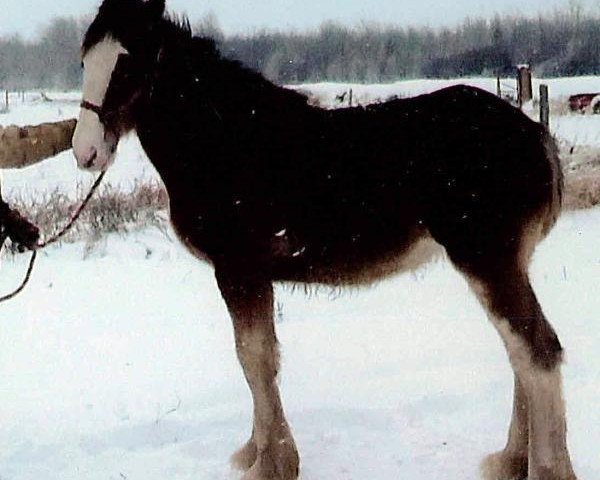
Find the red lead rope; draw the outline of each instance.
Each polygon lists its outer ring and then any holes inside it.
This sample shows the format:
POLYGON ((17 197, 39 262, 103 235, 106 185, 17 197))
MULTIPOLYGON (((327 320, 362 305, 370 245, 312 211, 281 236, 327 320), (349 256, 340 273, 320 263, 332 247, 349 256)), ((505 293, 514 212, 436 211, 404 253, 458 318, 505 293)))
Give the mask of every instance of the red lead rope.
POLYGON ((5 206, 4 216, 8 219, 8 226, 4 225, 4 231, 0 233, 0 249, 2 248, 5 238, 9 237, 18 244, 20 249, 28 249, 32 251, 32 255, 29 264, 25 277, 17 289, 7 295, 0 297, 0 303, 7 301, 15 297, 25 288, 29 281, 32 273, 38 250, 42 249, 60 240, 72 228, 100 184, 106 172, 104 170, 96 179, 89 192, 77 209, 67 224, 55 235, 42 242, 38 241, 38 230, 36 226, 32 224, 17 212, 5 206))

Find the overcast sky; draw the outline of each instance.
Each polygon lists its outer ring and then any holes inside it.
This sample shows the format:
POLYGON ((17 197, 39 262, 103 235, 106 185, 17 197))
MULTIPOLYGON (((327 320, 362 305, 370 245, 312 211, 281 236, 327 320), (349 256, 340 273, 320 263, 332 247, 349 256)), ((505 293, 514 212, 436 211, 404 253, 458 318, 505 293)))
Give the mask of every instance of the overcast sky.
MULTIPOLYGON (((532 15, 539 13, 550 13, 558 7, 568 7, 569 0, 358 0, 167 0, 167 6, 172 12, 187 13, 192 21, 211 11, 216 15, 223 30, 227 33, 237 32, 248 33, 263 27, 274 29, 305 29, 317 26, 326 20, 336 20, 348 24, 355 24, 361 20, 367 20, 402 25, 428 25, 432 26, 453 25, 461 21, 467 16, 481 16, 490 17, 496 13, 506 14, 521 13, 532 15)), ((31 39, 53 16, 90 14, 95 12, 101 0, 0 0, 0 36, 16 33, 31 39)), ((600 13, 600 0, 575 0, 589 9, 600 13)))

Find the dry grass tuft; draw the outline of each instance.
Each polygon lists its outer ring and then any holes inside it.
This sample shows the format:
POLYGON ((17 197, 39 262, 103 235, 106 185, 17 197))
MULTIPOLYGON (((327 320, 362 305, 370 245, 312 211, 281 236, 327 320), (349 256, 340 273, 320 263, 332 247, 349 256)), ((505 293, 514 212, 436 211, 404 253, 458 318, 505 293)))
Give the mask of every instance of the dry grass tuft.
MULTIPOLYGON (((105 185, 99 189, 91 199, 70 231, 62 238, 60 242, 75 242, 81 240, 97 240, 110 233, 125 233, 153 226, 165 231, 167 219, 168 198, 163 186, 158 182, 136 183, 131 191, 125 192, 110 185, 105 185)), ((60 231, 70 219, 87 193, 87 187, 78 186, 78 200, 74 200, 63 193, 57 191, 41 195, 13 198, 10 204, 20 211, 39 228, 43 237, 47 238, 60 231)))
POLYGON ((564 210, 574 210, 590 208, 600 205, 600 169, 596 171, 581 173, 567 177, 566 182, 565 196, 563 206, 564 210))
POLYGON ((565 194, 563 204, 564 210, 574 210, 590 208, 600 205, 600 149, 587 147, 577 147, 575 148, 564 148, 561 152, 561 157, 565 174, 565 194))

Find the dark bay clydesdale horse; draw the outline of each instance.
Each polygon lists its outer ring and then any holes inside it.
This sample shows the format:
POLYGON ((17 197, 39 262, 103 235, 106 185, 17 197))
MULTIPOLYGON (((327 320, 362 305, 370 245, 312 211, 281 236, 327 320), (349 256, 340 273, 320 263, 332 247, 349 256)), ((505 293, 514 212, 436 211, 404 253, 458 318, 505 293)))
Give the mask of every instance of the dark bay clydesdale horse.
POLYGON ((442 247, 456 268, 465 275, 506 345, 515 376, 514 410, 506 448, 484 460, 482 471, 486 479, 575 480, 566 444, 565 411, 561 391, 561 344, 541 310, 528 278, 528 264, 535 247, 553 225, 560 210, 562 179, 556 147, 547 130, 493 95, 464 85, 406 100, 394 100, 367 107, 326 110, 309 105, 305 96, 281 87, 219 55, 212 40, 193 37, 186 23, 173 21, 164 14, 164 0, 104 0, 83 42, 84 83, 82 108, 73 143, 78 163, 84 169, 103 170, 111 163, 119 137, 134 129, 169 193, 171 220, 182 241, 199 257, 210 262, 233 321, 237 353, 253 397, 254 417, 251 438, 233 458, 235 464, 245 470, 244 480, 292 480, 298 476, 299 457, 282 408, 277 384, 278 350, 273 321, 273 282, 305 282, 340 286, 366 284, 426 262, 432 246, 442 247))

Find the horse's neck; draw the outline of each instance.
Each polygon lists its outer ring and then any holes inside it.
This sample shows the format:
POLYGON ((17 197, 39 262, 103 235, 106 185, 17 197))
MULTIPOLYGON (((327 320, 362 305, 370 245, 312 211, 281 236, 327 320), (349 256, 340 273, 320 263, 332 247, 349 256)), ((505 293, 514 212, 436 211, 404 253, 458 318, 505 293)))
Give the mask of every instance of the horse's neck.
POLYGON ((235 167, 245 154, 264 141, 267 128, 256 128, 260 124, 276 125, 284 110, 290 122, 307 113, 306 99, 298 94, 282 89, 253 73, 225 60, 213 70, 195 72, 186 66, 184 59, 177 59, 157 76, 153 91, 139 112, 136 120, 138 135, 150 159, 165 182, 172 182, 178 185, 182 178, 195 176, 202 182, 217 184, 234 180, 229 177, 223 179, 223 172, 227 171, 229 176, 243 173, 235 167), (294 109, 298 110, 299 115, 291 114, 294 109), (207 75, 213 76, 210 80, 205 79, 207 75))
POLYGON ((225 142, 235 128, 245 130, 259 104, 263 110, 277 110, 284 104, 275 98, 282 92, 275 85, 246 71, 241 66, 237 71, 235 65, 223 60, 223 65, 216 66, 213 71, 195 71, 186 67, 183 59, 161 71, 156 77, 142 105, 135 114, 135 123, 142 142, 155 143, 162 137, 170 137, 163 140, 174 142, 179 135, 181 145, 193 137, 196 142, 217 143, 219 139, 225 142))
POLYGON ((210 168, 210 162, 218 161, 218 157, 223 157, 223 151, 228 145, 223 130, 218 128, 218 122, 222 121, 217 110, 210 105, 205 105, 200 113, 194 102, 154 101, 149 97, 137 112, 135 124, 138 137, 144 150, 169 190, 173 185, 177 188, 193 179, 197 188, 201 189, 204 182, 216 182, 215 175, 210 168))

